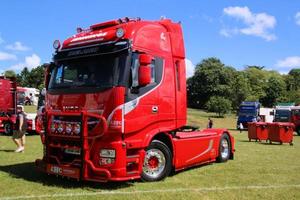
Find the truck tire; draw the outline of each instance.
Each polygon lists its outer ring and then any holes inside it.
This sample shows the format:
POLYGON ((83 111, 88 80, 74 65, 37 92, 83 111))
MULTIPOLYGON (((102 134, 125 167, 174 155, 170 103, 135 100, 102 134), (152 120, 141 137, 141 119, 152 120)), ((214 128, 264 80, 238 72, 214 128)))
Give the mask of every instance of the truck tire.
POLYGON ((228 135, 229 134, 223 134, 220 139, 219 148, 219 153, 217 158, 217 162, 225 162, 230 158, 231 152, 231 146, 230 139, 228 135))
POLYGON ((4 130, 4 134, 7 135, 11 135, 12 133, 12 126, 9 122, 5 122, 3 126, 4 130))
POLYGON ((171 164, 172 158, 171 153, 167 145, 162 142, 157 140, 153 140, 150 145, 146 148, 146 152, 145 156, 142 170, 142 174, 141 176, 143 181, 158 181, 163 179, 169 175, 171 171, 172 167, 172 162, 171 164))

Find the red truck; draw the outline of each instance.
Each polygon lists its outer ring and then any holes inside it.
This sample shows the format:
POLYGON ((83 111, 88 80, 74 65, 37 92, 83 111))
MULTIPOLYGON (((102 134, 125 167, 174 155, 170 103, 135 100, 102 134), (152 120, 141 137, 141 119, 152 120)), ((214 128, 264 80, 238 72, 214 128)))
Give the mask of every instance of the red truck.
POLYGON ((300 105, 297 106, 295 106, 291 108, 291 121, 294 125, 294 129, 300 137, 300 105))
POLYGON ((234 139, 226 129, 208 129, 200 131, 193 127, 186 126, 186 115, 187 111, 186 98, 185 52, 182 32, 180 23, 175 23, 168 19, 156 21, 146 21, 139 19, 125 18, 92 25, 87 29, 78 28, 75 35, 65 40, 62 45, 58 40, 54 42, 55 52, 52 63, 47 66, 45 72, 46 97, 45 112, 45 131, 41 136, 44 148, 43 158, 35 160, 38 169, 46 173, 83 180, 100 182, 113 181, 123 181, 141 178, 146 181, 158 181, 169 175, 171 171, 178 171, 193 166, 217 161, 224 162, 234 157, 234 139))
POLYGON ((0 128, 0 132, 7 134, 11 134, 12 132, 13 125, 16 119, 16 108, 17 104, 16 99, 16 89, 17 87, 15 78, 6 78, 2 76, 0 78, 0 128))

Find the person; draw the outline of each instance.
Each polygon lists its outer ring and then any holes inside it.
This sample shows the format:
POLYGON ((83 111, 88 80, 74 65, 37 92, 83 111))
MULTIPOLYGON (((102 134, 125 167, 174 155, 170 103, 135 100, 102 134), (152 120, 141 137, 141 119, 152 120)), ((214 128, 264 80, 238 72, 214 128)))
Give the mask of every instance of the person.
POLYGON ((257 118, 257 122, 261 122, 261 117, 259 115, 257 118))
POLYGON ((239 127, 240 132, 241 134, 244 128, 242 123, 241 124, 240 122, 239 127))
POLYGON ((17 116, 15 128, 13 131, 13 135, 12 138, 14 142, 17 146, 17 148, 15 151, 16 153, 23 152, 24 152, 25 148, 25 135, 27 123, 26 120, 26 115, 23 110, 23 108, 22 106, 18 106, 17 109, 17 116))
POLYGON ((30 104, 31 105, 33 105, 33 101, 34 101, 32 93, 30 93, 30 98, 29 96, 30 104))
POLYGON ((211 118, 208 118, 208 128, 212 128, 213 126, 213 122, 211 118))

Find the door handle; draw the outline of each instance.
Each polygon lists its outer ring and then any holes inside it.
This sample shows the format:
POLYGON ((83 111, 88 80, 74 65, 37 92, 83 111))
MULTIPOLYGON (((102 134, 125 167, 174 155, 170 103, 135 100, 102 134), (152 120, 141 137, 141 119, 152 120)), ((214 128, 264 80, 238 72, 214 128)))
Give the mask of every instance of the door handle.
POLYGON ((158 106, 152 106, 152 113, 157 113, 158 111, 158 106))

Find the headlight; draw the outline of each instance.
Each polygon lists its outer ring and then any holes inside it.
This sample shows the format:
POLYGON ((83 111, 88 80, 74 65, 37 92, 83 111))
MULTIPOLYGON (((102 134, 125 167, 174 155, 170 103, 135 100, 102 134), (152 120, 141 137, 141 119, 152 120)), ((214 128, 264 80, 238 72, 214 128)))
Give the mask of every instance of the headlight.
POLYGON ((100 157, 111 158, 115 158, 116 154, 114 149, 101 149, 100 152, 100 157))
POLYGON ((61 123, 59 124, 57 129, 59 133, 62 133, 64 129, 63 126, 63 124, 61 123))
POLYGON ((72 125, 70 124, 66 124, 66 126, 65 130, 67 134, 70 134, 72 131, 72 125))
POLYGON ((74 129, 74 133, 78 135, 80 133, 81 129, 81 128, 79 123, 77 123, 76 125, 75 123, 74 129))
POLYGON ((118 28, 116 31, 116 35, 119 39, 120 38, 124 36, 124 30, 122 28, 118 28))

